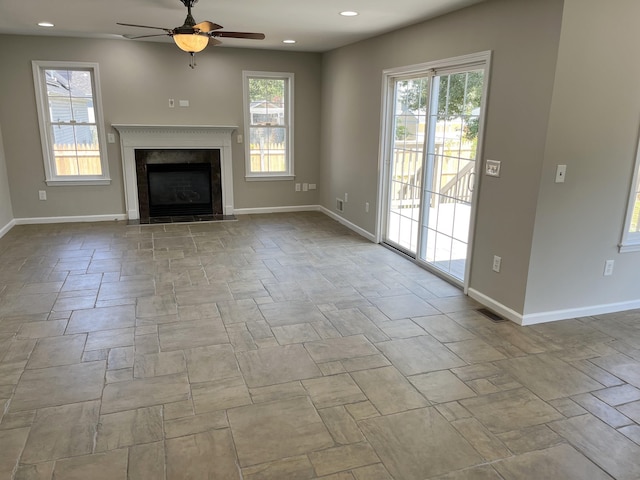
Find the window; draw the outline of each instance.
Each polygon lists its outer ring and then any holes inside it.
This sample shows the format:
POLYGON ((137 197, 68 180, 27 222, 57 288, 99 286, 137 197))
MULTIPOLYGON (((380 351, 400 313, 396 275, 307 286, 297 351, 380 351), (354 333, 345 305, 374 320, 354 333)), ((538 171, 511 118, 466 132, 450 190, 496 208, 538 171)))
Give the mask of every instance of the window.
POLYGON ((250 72, 244 71, 243 75, 246 146, 245 154, 246 162, 246 180, 290 180, 294 178, 293 159, 293 97, 294 77, 293 73, 259 72, 250 72))
POLYGON ((47 185, 63 185, 76 184, 89 185, 110 183, 102 123, 102 113, 98 75, 98 65, 93 63, 43 62, 34 61, 32 63, 46 179, 47 185))
POLYGON ((640 142, 637 151, 634 172, 634 176, 632 181, 624 232, 623 231, 622 240, 620 247, 620 252, 631 251, 640 251, 640 142))

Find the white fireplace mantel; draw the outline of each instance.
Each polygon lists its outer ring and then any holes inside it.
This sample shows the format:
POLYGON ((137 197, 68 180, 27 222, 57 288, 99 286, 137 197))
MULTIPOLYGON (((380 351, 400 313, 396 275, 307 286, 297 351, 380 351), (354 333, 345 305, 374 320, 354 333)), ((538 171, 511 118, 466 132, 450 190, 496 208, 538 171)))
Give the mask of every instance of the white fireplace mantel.
POLYGON ((234 211, 233 193, 232 154, 232 133, 239 127, 235 126, 190 125, 151 125, 129 124, 112 124, 119 133, 120 137, 124 182, 126 209, 129 220, 136 220, 140 218, 139 211, 135 156, 135 149, 179 149, 183 148, 204 149, 220 149, 220 155, 223 211, 223 215, 233 215, 234 211))

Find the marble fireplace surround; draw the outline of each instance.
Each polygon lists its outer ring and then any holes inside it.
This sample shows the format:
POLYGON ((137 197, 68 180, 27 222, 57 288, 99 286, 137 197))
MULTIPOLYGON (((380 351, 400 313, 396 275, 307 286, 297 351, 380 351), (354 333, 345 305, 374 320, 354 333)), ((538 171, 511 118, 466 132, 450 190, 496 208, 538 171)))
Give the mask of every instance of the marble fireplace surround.
POLYGON ((138 220, 140 216, 139 210, 135 155, 135 149, 220 149, 220 154, 223 215, 233 215, 234 211, 233 196, 233 185, 231 136, 237 126, 191 125, 152 125, 130 124, 113 124, 112 126, 119 132, 122 156, 126 211, 129 220, 138 220))

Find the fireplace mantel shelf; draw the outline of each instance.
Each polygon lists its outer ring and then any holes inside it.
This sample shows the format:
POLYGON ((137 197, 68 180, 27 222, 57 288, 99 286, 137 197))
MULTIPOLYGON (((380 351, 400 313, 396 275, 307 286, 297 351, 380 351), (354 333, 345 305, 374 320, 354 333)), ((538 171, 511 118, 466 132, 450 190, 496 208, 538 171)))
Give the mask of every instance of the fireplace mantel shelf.
POLYGON ((164 131, 173 129, 178 130, 236 130, 239 126, 227 125, 171 125, 149 124, 112 124, 112 127, 119 131, 124 130, 152 130, 159 129, 164 131))
POLYGON ((233 208, 232 134, 239 127, 228 125, 163 125, 141 124, 111 124, 119 133, 123 166, 126 208, 129 220, 139 219, 139 210, 135 163, 135 150, 152 148, 204 148, 219 149, 221 154, 221 164, 223 207, 224 215, 233 215, 233 208))

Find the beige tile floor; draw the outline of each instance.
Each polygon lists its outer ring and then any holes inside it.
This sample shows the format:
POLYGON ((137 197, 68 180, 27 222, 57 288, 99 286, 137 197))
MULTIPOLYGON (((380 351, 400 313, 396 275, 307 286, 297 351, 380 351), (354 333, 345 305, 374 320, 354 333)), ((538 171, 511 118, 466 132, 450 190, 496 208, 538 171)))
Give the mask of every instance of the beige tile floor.
POLYGON ((390 251, 358 237, 320 213, 244 216, 236 222, 134 226, 118 223, 17 226, 0 240, 0 479, 33 480, 64 479, 101 480, 256 479, 408 480, 437 479, 640 479, 640 311, 521 328, 511 323, 494 323, 476 311, 478 306, 451 286, 390 251))

